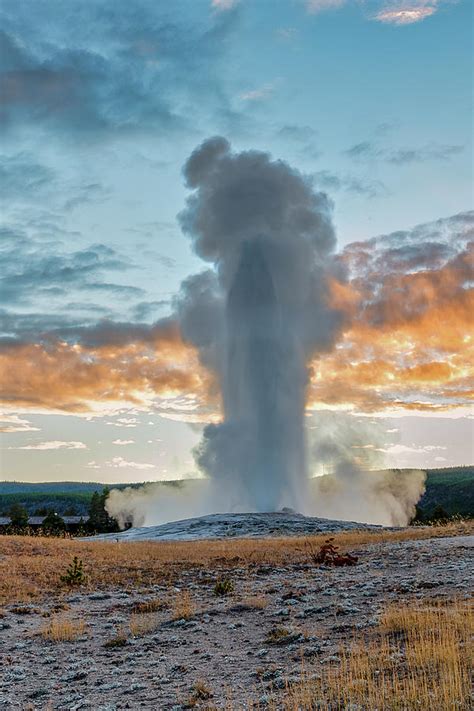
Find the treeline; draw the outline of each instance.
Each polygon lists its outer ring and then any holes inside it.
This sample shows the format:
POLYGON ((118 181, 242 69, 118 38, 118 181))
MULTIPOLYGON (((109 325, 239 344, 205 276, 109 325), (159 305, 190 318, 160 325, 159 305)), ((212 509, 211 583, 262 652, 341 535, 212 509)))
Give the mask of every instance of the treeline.
POLYGON ((26 493, 16 493, 0 494, 0 516, 8 516, 12 507, 18 505, 24 508, 30 516, 45 516, 50 510, 54 510, 58 513, 64 516, 84 516, 88 515, 91 500, 93 493, 64 493, 60 492, 56 493, 47 493, 30 492, 26 493))
MULTIPOLYGON (((90 498, 87 510, 87 516, 80 522, 76 531, 76 535, 99 533, 112 533, 120 530, 118 523, 115 518, 109 515, 105 507, 106 499, 111 491, 105 486, 101 493, 94 491, 90 498)), ((10 518, 10 522, 4 533, 28 533, 30 513, 21 503, 15 502, 5 514, 10 518)), ((66 531, 67 526, 63 516, 53 509, 49 509, 35 515, 46 517, 41 524, 41 531, 47 535, 57 535, 66 531)), ((64 516, 77 516, 77 513, 65 513, 64 516)))
MULTIPOLYGON (((0 482, 0 516, 8 516, 12 506, 18 504, 24 507, 30 516, 44 516, 52 509, 62 516, 88 516, 93 494, 99 492, 103 485, 91 482, 52 482, 35 484, 19 482, 0 482)), ((140 488, 144 483, 125 484, 111 484, 108 489, 140 488)), ((159 483, 165 486, 179 487, 183 485, 183 481, 164 481, 159 483)))

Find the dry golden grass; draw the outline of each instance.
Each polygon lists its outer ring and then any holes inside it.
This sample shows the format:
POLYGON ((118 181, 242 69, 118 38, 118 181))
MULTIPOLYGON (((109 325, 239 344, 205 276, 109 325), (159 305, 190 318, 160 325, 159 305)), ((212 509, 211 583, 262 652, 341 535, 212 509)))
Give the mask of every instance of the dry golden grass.
POLYGON ((132 607, 132 612, 137 613, 149 613, 158 612, 163 610, 169 607, 169 603, 166 601, 159 598, 154 598, 154 599, 142 601, 135 603, 132 607))
POLYGON ((130 632, 135 637, 139 637, 155 631, 160 626, 160 621, 157 615, 153 613, 136 613, 131 616, 129 623, 130 632))
POLYGON ((74 620, 63 617, 53 617, 40 631, 41 636, 46 640, 56 642, 75 641, 85 633, 85 623, 81 620, 74 620))
POLYGON ((190 619, 195 616, 197 610, 196 605, 188 591, 181 591, 173 601, 171 606, 172 618, 173 621, 190 619))
MULTIPOLYGON (((134 588, 172 581, 184 569, 192 567, 210 570, 219 570, 263 564, 286 565, 307 560, 307 540, 315 547, 327 539, 327 534, 301 538, 293 537, 281 538, 220 540, 210 541, 144 542, 86 541, 79 539, 36 538, 16 536, 0 536, 0 604, 25 602, 66 590, 60 579, 75 554, 84 561, 88 590, 112 588, 117 586, 134 588)), ((466 535, 474 529, 474 522, 461 522, 438 527, 416 527, 395 531, 377 531, 344 532, 334 536, 335 542, 344 551, 367 544, 455 535, 466 535)))
POLYGON ((355 640, 349 650, 340 649, 341 664, 322 666, 321 678, 316 681, 303 678, 302 683, 289 690, 283 703, 279 702, 278 708, 287 711, 304 711, 316 708, 344 709, 353 704, 357 708, 382 711, 446 711, 472 708, 471 683, 470 677, 473 660, 472 636, 474 631, 473 601, 457 601, 449 603, 439 602, 389 607, 381 619, 379 627, 370 637, 355 640))
POLYGON ((268 606, 269 602, 268 598, 263 595, 249 595, 241 599, 238 604, 244 606, 250 610, 263 610, 268 606))

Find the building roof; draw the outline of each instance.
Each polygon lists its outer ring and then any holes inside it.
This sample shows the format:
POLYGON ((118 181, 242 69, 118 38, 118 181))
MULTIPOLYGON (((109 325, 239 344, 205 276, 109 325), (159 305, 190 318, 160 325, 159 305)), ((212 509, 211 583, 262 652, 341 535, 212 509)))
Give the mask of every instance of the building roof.
MULTIPOLYGON (((67 525, 71 525, 78 524, 82 521, 84 523, 88 522, 89 516, 85 515, 86 516, 63 516, 61 517, 67 525)), ((40 526, 43 522, 46 516, 31 516, 28 520, 28 525, 35 526, 40 526)), ((0 526, 4 526, 9 525, 11 521, 10 517, 0 517, 0 526)))

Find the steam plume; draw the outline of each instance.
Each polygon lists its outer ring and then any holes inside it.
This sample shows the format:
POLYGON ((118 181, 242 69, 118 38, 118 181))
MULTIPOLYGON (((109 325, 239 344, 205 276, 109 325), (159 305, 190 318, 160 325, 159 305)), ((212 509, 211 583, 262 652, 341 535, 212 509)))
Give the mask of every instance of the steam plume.
POLYGON ((352 450, 353 436, 336 428, 322 433, 312 453, 319 461, 333 461, 334 475, 328 488, 327 477, 309 484, 304 419, 309 374, 307 365, 315 354, 332 349, 347 317, 330 305, 328 282, 343 278, 341 261, 334 258, 335 236, 331 220, 332 203, 324 193, 314 191, 311 180, 281 161, 273 161, 267 153, 252 151, 233 153, 226 139, 217 137, 207 140, 194 151, 183 168, 187 186, 192 191, 179 218, 184 232, 190 236, 195 252, 212 267, 184 281, 173 305, 183 339, 197 347, 202 364, 214 373, 222 404, 223 422, 206 426, 194 458, 208 479, 178 493, 153 484, 141 491, 112 492, 107 505, 112 516, 132 517, 136 525, 150 525, 188 516, 223 511, 273 511, 286 506, 304 513, 392 524, 406 524, 423 487, 423 476, 377 475, 358 464, 352 450))
POLYGON ((310 354, 331 346, 340 324, 339 314, 328 307, 326 299, 326 280, 335 239, 330 217, 331 205, 326 195, 313 191, 310 180, 280 161, 272 161, 268 154, 255 151, 234 154, 225 138, 213 138, 202 144, 187 161, 184 171, 187 184, 193 191, 180 218, 184 231, 188 233, 198 254, 214 264, 215 269, 185 283, 178 304, 185 335, 201 350, 203 362, 215 368, 220 381, 224 419, 222 424, 208 426, 196 454, 198 466, 211 476, 217 488, 225 490, 231 507, 268 512, 287 505, 301 510, 304 501, 307 476, 303 418, 308 375, 306 364, 310 354))
POLYGON ((425 490, 426 473, 418 470, 393 471, 383 470, 384 458, 381 451, 386 439, 382 426, 342 413, 320 412, 317 417, 318 424, 313 436, 311 451, 313 460, 330 472, 328 476, 314 477, 311 483, 312 511, 314 515, 345 520, 349 519, 391 526, 402 526, 407 524, 415 513, 415 505, 425 490))

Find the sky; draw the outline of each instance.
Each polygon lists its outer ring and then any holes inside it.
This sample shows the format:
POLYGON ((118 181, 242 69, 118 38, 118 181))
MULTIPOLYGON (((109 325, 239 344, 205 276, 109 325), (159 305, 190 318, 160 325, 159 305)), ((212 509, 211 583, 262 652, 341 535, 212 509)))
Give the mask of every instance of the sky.
POLYGON ((338 259, 348 278, 330 285, 328 298, 345 316, 347 324, 334 348, 312 362, 307 407, 308 439, 334 414, 360 424, 367 440, 353 446, 380 451, 388 467, 434 467, 473 463, 472 396, 472 223, 472 4, 467 0, 194 0, 168 2, 153 0, 68 0, 3 0, 0 9, 0 73, 1 299, 0 362, 3 444, 0 479, 29 481, 74 480, 117 482, 179 478, 198 475, 192 454, 206 422, 219 420, 220 406, 213 379, 190 344, 184 341, 173 315, 182 280, 208 266, 195 254, 178 218, 188 195, 181 168, 199 143, 216 134, 227 138, 235 151, 254 149, 270 153, 312 179, 315 190, 326 192, 332 201, 338 259))

